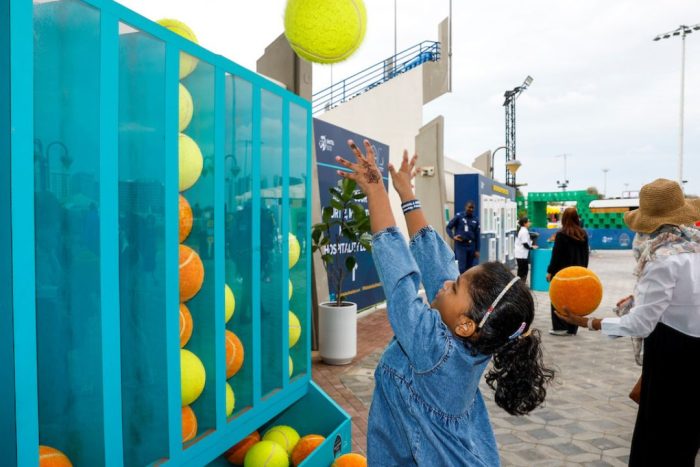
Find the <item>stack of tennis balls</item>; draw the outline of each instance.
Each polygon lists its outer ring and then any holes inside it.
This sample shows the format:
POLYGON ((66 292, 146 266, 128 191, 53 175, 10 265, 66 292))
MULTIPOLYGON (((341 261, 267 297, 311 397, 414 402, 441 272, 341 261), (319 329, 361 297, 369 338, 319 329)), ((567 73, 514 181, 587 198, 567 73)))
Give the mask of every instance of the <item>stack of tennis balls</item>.
MULTIPOLYGON (((293 311, 289 310, 289 348, 291 349, 300 339, 302 330, 300 321, 293 311)), ((289 248, 289 269, 291 270, 297 263, 301 254, 301 246, 296 236, 290 232, 288 236, 289 248)), ((291 378, 294 372, 294 362, 290 353, 289 360, 289 377, 291 378)), ((289 289, 288 293, 290 304, 293 294, 293 285, 290 278, 288 287, 289 289)))
POLYGON ((330 64, 340 62, 350 57, 360 46, 365 36, 367 20, 365 7, 362 0, 289 0, 286 7, 284 19, 285 29, 285 35, 292 49, 301 57, 309 61, 324 64, 330 64))
POLYGON ((286 425, 276 425, 269 428, 261 438, 257 431, 248 436, 236 445, 227 451, 224 455, 230 463, 247 467, 256 467, 260 466, 279 467, 298 466, 319 446, 325 441, 325 437, 317 434, 309 434, 301 437, 295 429, 286 425))
MULTIPOLYGON (((184 348, 188 343, 192 335, 195 322, 190 309, 185 303, 195 297, 203 285, 205 273, 202 261, 196 250, 184 244, 191 232, 194 222, 193 214, 189 201, 181 194, 196 184, 201 175, 203 166, 202 152, 196 142, 183 132, 188 128, 194 117, 194 99, 184 83, 179 83, 179 105, 178 128, 180 133, 178 141, 179 163, 179 250, 180 341, 181 355, 182 419, 183 444, 197 436, 197 420, 195 412, 190 405, 200 396, 204 389, 206 378, 206 370, 198 356, 184 348)), ((162 19, 157 22, 173 32, 197 44, 197 38, 191 29, 182 22, 172 19, 162 19)), ((179 76, 181 80, 191 74, 197 66, 197 59, 181 52, 179 76)))
MULTIPOLYGON (((243 364, 245 355, 243 344, 236 334, 230 330, 226 329, 225 334, 226 370, 226 380, 230 379, 238 373, 243 364)), ((225 301, 225 323, 229 323, 235 312, 235 296, 228 284, 225 284, 224 303, 225 301)), ((226 409, 226 416, 231 416, 235 407, 235 394, 229 382, 226 382, 226 389, 227 400, 226 409)))

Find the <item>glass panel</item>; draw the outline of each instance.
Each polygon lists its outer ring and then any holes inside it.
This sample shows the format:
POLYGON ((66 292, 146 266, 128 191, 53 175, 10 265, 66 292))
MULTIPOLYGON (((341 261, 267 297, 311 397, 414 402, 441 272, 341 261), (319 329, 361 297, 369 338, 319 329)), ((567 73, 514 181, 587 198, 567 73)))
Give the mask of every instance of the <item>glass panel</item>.
POLYGON ((100 134, 99 70, 100 66, 100 13, 78 1, 58 1, 34 5, 34 161, 35 165, 36 275, 39 424, 39 443, 62 450, 75 465, 103 465, 104 459, 102 377, 101 353, 101 332, 99 232, 100 214, 99 186, 100 134))
MULTIPOLYGON (((243 363, 228 381, 233 390, 235 397, 234 414, 253 405, 252 331, 252 211, 251 207, 252 167, 252 84, 242 79, 227 74, 226 81, 225 197, 225 245, 225 281, 234 296, 234 306, 227 309, 227 315, 233 307, 233 314, 226 326, 227 330, 235 334, 243 348, 243 363)), ((237 368, 238 362, 229 370, 227 377, 237 368)))
MULTIPOLYGON (((0 229, 0 279, 0 315, 0 411, 4 420, 0 424, 0 450, 4 455, 4 461, 11 465, 16 462, 15 406, 14 355, 14 337, 12 306, 12 261, 10 223, 6 221, 0 229)), ((4 1, 0 7, 0 215, 2 219, 11 219, 10 190, 10 138, 9 33, 9 3, 4 1)))
POLYGON ((307 321, 308 313, 307 307, 309 302, 307 294, 310 289, 308 282, 310 267, 307 261, 307 236, 310 230, 307 221, 308 176, 307 172, 308 148, 308 133, 307 110, 299 105, 290 103, 289 142, 290 140, 289 187, 290 269, 289 273, 290 283, 290 308, 299 319, 301 326, 301 335, 299 340, 290 350, 293 371, 289 371, 293 376, 308 372, 307 364, 309 348, 306 334, 311 328, 307 321))
POLYGON ((165 105, 164 81, 165 75, 165 44, 151 36, 121 23, 119 42, 119 238, 123 430, 125 465, 146 465, 168 456, 168 414, 167 401, 164 251, 165 116, 163 112, 165 105))
POLYGON ((182 53, 180 57, 180 72, 194 68, 181 82, 180 93, 181 103, 190 97, 193 105, 191 121, 187 124, 186 119, 180 122, 181 132, 179 138, 180 168, 179 178, 181 195, 191 207, 193 222, 191 232, 182 243, 187 246, 186 255, 194 252, 203 265, 203 283, 198 291, 200 270, 197 260, 191 261, 181 254, 180 277, 180 297, 190 312, 193 325, 192 336, 184 348, 193 353, 203 364, 206 375, 204 390, 198 398, 190 404, 197 418, 198 434, 215 427, 215 378, 214 343, 215 329, 214 314, 215 310, 214 269, 214 135, 214 84, 215 70, 213 66, 182 53))
POLYGON ((286 267, 287 259, 282 257, 281 233, 282 189, 283 184, 282 161, 282 98, 262 89, 261 94, 261 170, 261 191, 260 236, 261 262, 261 331, 262 353, 261 357, 262 379, 262 396, 282 387, 282 356, 287 354, 282 352, 282 331, 282 314, 289 311, 282 309, 282 292, 287 290, 289 284, 282 284, 282 268, 286 267))

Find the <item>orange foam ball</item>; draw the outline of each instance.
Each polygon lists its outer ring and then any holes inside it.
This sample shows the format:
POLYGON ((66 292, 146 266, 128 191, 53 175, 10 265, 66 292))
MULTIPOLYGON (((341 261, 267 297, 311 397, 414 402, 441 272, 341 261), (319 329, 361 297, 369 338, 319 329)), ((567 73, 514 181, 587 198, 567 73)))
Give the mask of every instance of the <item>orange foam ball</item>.
POLYGON ((179 328, 180 348, 182 348, 186 345, 190 338, 192 334, 193 330, 193 322, 191 314, 189 310, 185 304, 180 303, 179 319, 179 328))
POLYGON ((57 449, 48 446, 40 445, 39 448, 39 467, 72 467, 72 463, 64 453, 57 449))
POLYGON ((261 441, 261 437, 258 431, 254 431, 254 432, 245 437, 238 443, 224 453, 224 457, 228 460, 229 463, 236 465, 243 465, 244 463, 245 455, 252 446, 261 441))
POLYGON ((551 280, 549 290, 550 299, 555 309, 561 310, 565 307, 573 314, 584 316, 594 311, 599 305, 602 299, 603 290, 601 282, 596 274, 592 271, 586 268, 578 266, 572 266, 563 269, 556 274, 551 280))
POLYGON ((296 467, 308 457, 314 449, 316 449, 326 439, 322 435, 311 434, 302 437, 298 442, 291 454, 291 463, 296 467))
POLYGON ((359 454, 355 453, 348 453, 336 458, 331 467, 367 467, 367 459, 363 456, 359 454))
POLYGON ((191 248, 185 245, 179 245, 179 270, 180 302, 188 301, 198 293, 202 286, 204 278, 204 270, 202 262, 198 254, 191 248))
POLYGON ((198 428, 196 415, 192 408, 189 405, 182 407, 182 431, 183 443, 184 443, 192 439, 196 436, 198 428))
POLYGON ((193 223, 193 213, 190 205, 185 196, 179 195, 179 242, 182 243, 189 235, 192 229, 193 223))
POLYGON ((227 379, 235 375, 241 369, 244 359, 244 349, 241 341, 232 331, 226 330, 225 336, 226 346, 226 371, 227 379))

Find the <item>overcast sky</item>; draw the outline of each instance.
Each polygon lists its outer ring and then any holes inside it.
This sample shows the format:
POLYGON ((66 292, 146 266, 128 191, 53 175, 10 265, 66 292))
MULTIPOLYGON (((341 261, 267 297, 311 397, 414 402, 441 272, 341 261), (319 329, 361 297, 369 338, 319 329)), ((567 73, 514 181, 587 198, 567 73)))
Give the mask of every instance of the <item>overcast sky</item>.
MULTIPOLYGON (((700 24, 700 0, 493 0, 488 2, 453 0, 453 91, 424 107, 425 122, 440 114, 446 117, 446 155, 469 165, 478 154, 505 144, 504 91, 519 85, 528 74, 535 82, 517 99, 517 157, 523 164, 516 177, 524 191, 553 191, 565 176, 564 158, 557 155, 567 154, 566 177, 570 182, 569 189, 585 189, 592 185, 604 191, 604 168, 608 168, 607 194, 618 197, 624 190, 638 190, 643 184, 658 177, 678 179, 681 42, 679 36, 653 43, 653 37, 682 25, 700 24)), ((241 1, 237 0, 121 0, 124 5, 153 20, 165 17, 180 19, 191 26, 203 46, 253 70, 266 45, 283 32, 284 0, 241 1)), ((700 30, 686 37, 684 175, 687 193, 700 194, 700 30)), ((368 30, 362 47, 348 61, 333 66, 333 77, 336 82, 394 54, 394 0, 365 0, 368 16, 368 30)), ((449 14, 449 0, 397 0, 397 39, 399 51, 425 40, 437 40, 437 23, 449 14)), ((314 92, 331 85, 330 66, 314 65, 314 92)), ((503 181, 505 150, 496 155, 496 178, 503 181)))

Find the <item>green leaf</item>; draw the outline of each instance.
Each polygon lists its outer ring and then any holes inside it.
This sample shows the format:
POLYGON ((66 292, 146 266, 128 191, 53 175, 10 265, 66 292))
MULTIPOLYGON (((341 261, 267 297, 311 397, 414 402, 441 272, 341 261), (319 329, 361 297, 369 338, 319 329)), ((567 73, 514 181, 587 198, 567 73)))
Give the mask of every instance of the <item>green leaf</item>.
MULTIPOLYGON (((314 226, 314 228, 312 231, 312 240, 314 244, 317 244, 319 242, 322 232, 322 231, 314 226)), ((318 225, 320 224, 315 224, 318 225)))
POLYGON ((330 264, 334 263, 334 259, 333 255, 329 254, 324 254, 323 256, 322 254, 322 259, 325 263, 330 264))
POLYGON ((324 207, 323 210, 322 215, 322 219, 324 223, 328 223, 331 218, 332 218, 333 212, 333 208, 331 207, 324 207))
POLYGON ((331 199, 330 203, 332 207, 340 211, 344 210, 344 205, 339 201, 335 199, 331 199))
POLYGON ((363 206, 357 204, 353 204, 349 206, 351 210, 352 211, 355 218, 358 219, 365 215, 365 211, 363 206))
POLYGON ((350 272, 352 271, 356 264, 356 260, 354 256, 348 256, 345 261, 345 265, 347 270, 350 272))
POLYGON ((356 182, 353 180, 348 178, 344 178, 343 181, 342 188, 342 192, 343 198, 348 199, 352 197, 356 187, 356 182))
POLYGON ((329 191, 332 197, 340 197, 342 192, 341 191, 339 188, 335 187, 331 187, 330 186, 329 191))

